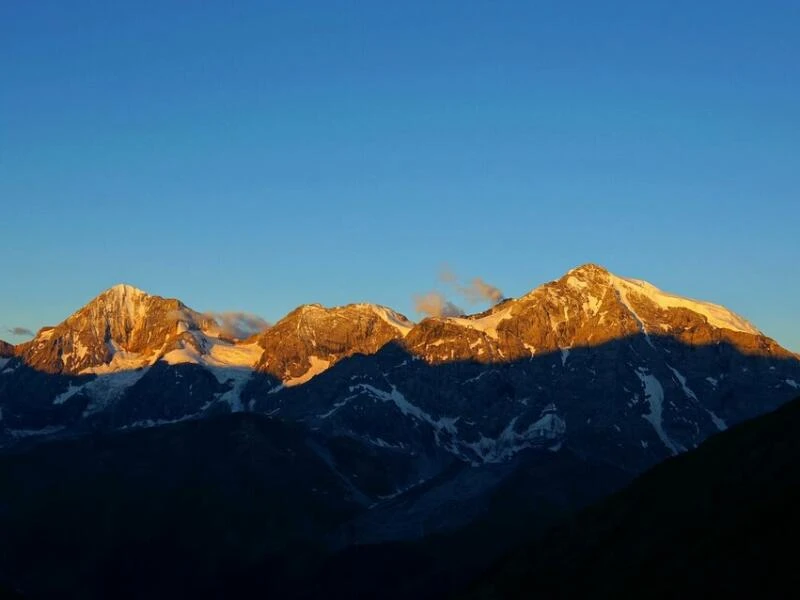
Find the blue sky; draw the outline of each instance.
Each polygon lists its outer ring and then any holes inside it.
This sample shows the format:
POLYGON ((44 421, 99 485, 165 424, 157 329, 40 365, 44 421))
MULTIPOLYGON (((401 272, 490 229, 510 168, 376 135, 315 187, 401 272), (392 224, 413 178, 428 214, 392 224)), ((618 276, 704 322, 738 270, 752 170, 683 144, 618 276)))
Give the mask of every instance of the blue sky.
POLYGON ((33 329, 59 321, 106 287, 124 281, 160 295, 179 297, 198 310, 247 310, 274 321, 300 303, 368 301, 390 305, 416 319, 411 296, 434 289, 443 262, 465 278, 481 276, 513 297, 584 262, 599 262, 620 275, 644 278, 667 290, 728 305, 794 351, 800 351, 800 204, 800 5, 796 2, 347 2, 241 3, 8 1, 0 5, 0 250, 4 272, 0 306, 0 337, 21 342, 4 330, 16 326, 33 329))

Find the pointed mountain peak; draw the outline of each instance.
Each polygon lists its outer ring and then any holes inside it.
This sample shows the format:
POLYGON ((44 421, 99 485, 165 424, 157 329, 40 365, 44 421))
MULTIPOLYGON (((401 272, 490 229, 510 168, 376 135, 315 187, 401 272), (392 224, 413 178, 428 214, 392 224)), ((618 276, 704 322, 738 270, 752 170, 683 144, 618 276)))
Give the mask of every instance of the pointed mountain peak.
POLYGON ((572 269, 557 281, 570 287, 582 289, 592 284, 608 285, 613 274, 604 267, 593 263, 588 263, 572 269))
POLYGON ((68 319, 73 319, 87 312, 109 316, 114 315, 136 320, 143 319, 145 315, 157 313, 165 313, 167 318, 173 321, 211 320, 202 318, 199 314, 189 308, 181 301, 177 299, 151 294, 130 284, 120 283, 109 288, 97 295, 68 319))
POLYGON ((136 302, 151 298, 158 298, 130 284, 120 283, 109 288, 99 294, 92 302, 103 299, 123 302, 136 302))
POLYGON ((138 288, 129 284, 124 283, 120 283, 113 286, 106 290, 103 294, 122 295, 120 296, 135 295, 133 296, 150 295, 138 288))
POLYGON ((566 275, 609 275, 610 273, 606 268, 595 263, 585 263, 568 271, 566 275))
POLYGON ((260 335, 258 343, 264 348, 264 353, 256 365, 257 370, 269 373, 282 380, 287 387, 308 381, 342 359, 355 354, 373 354, 390 341, 403 338, 415 327, 407 318, 389 308, 373 304, 359 303, 332 307, 326 307, 319 304, 306 304, 297 308, 260 335))
POLYGON ((30 343, 26 343, 21 351, 26 364, 44 372, 80 373, 92 369, 121 370, 145 365, 179 338, 189 338, 209 325, 211 320, 190 309, 178 300, 152 295, 129 284, 119 284, 105 290, 55 327, 41 330, 30 343))
POLYGON ((619 276, 596 264, 588 263, 575 268, 566 273, 558 282, 563 285, 582 295, 597 296, 604 295, 606 291, 613 291, 627 309, 639 322, 661 330, 668 330, 667 324, 663 322, 664 312, 683 308, 699 315, 712 327, 756 335, 760 334, 759 330, 745 319, 723 306, 678 295, 664 291, 647 281, 619 276))
POLYGON ((308 303, 300 305, 290 312, 284 318, 294 315, 301 316, 307 313, 321 311, 329 311, 330 309, 326 307, 319 303, 308 303))
POLYGON ((299 318, 314 318, 325 319, 335 317, 343 317, 359 315, 376 316, 396 327, 411 328, 415 323, 404 315, 388 307, 382 305, 369 303, 354 303, 337 306, 325 306, 319 303, 302 304, 290 312, 279 322, 299 318))
POLYGON ((104 307, 104 311, 112 307, 121 310, 126 309, 129 311, 151 300, 163 300, 161 297, 152 295, 138 288, 128 284, 120 283, 109 288, 103 291, 93 298, 77 312, 93 308, 104 307))
POLYGON ((668 335, 681 338, 693 344, 708 343, 712 340, 728 339, 732 333, 761 336, 760 331, 745 319, 723 306, 663 291, 647 281, 618 276, 599 264, 588 263, 571 269, 560 278, 533 290, 521 299, 524 304, 534 306, 541 302, 547 303, 552 327, 557 325, 559 311, 564 313, 564 326, 568 329, 575 329, 577 323, 583 323, 581 335, 569 333, 565 339, 567 344, 572 344, 584 334, 596 342, 600 336, 629 335, 637 329, 645 334, 668 335), (728 330, 727 334, 719 333, 728 330))

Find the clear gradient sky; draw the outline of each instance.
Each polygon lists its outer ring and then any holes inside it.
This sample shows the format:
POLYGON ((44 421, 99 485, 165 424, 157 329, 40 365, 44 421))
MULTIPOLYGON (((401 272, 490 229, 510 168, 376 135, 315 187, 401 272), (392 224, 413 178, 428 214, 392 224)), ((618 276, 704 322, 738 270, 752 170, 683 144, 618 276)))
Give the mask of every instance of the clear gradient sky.
POLYGON ((800 344, 800 2, 782 1, 365 2, 109 2, 8 0, 0 3, 0 250, 3 272, 0 300, 0 337, 19 343, 6 329, 55 324, 102 290, 123 281, 157 294, 180 298, 197 310, 246 310, 274 321, 302 302, 336 305, 356 301, 385 303, 416 319, 411 296, 434 289, 443 262, 465 278, 481 276, 514 297, 584 262, 598 262, 620 275, 642 278, 672 292, 725 304, 795 351, 800 344))

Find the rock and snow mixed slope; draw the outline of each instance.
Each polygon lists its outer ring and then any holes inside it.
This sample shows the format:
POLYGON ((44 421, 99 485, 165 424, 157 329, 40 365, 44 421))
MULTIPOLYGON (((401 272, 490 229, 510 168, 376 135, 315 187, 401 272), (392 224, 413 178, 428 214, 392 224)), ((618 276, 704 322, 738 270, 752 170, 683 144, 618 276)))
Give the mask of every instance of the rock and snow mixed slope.
POLYGON ((326 308, 318 304, 300 306, 257 338, 257 344, 264 350, 256 365, 257 370, 273 376, 287 386, 303 384, 344 358, 357 354, 373 354, 390 341, 404 338, 414 326, 406 317, 385 307, 368 304, 354 304, 332 308, 326 308))
POLYGON ((775 408, 792 395, 799 365, 796 357, 765 336, 740 317, 722 307, 675 297, 647 284, 618 277, 595 265, 582 266, 522 297, 506 301, 481 314, 468 317, 429 318, 414 326, 403 338, 388 343, 376 353, 345 359, 302 386, 276 391, 252 385, 244 392, 253 408, 335 434, 352 436, 382 447, 429 457, 425 467, 435 470, 450 456, 474 464, 505 461, 527 448, 568 449, 586 457, 590 455, 635 472, 700 443, 707 436, 737 422, 775 408))
POLYGON ((363 440, 376 447, 428 457, 416 475, 427 477, 452 458, 475 464, 503 461, 530 447, 557 449, 565 445, 580 453, 594 453, 635 470, 695 445, 714 431, 777 406, 793 393, 800 378, 796 357, 765 336, 744 319, 722 307, 665 293, 645 282, 622 278, 592 264, 579 267, 519 298, 506 300, 479 315, 426 319, 416 325, 391 309, 366 303, 330 308, 303 305, 262 333, 247 340, 225 339, 214 320, 175 300, 153 296, 125 284, 109 289, 56 327, 42 330, 31 342, 6 350, 0 384, 0 430, 5 439, 92 427, 111 428, 152 425, 230 411, 253 410, 307 423, 314 428, 363 440))

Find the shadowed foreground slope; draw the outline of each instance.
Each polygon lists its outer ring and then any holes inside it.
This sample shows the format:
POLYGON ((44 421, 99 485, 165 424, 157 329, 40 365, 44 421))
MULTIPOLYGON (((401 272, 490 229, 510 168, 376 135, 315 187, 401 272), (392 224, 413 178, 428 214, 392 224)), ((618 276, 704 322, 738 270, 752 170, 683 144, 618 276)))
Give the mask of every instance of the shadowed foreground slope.
POLYGON ((224 598, 234 596, 296 598, 436 598, 464 584, 476 569, 483 569, 512 545, 541 530, 556 518, 598 500, 630 479, 626 472, 608 465, 591 463, 569 452, 529 449, 507 463, 477 467, 454 463, 442 476, 389 501, 376 501, 406 463, 343 438, 325 438, 296 425, 253 414, 236 414, 129 432, 104 433, 48 442, 21 444, 0 454, 0 578, 32 598, 224 598), (353 544, 357 528, 410 527, 409 520, 436 532, 445 516, 462 524, 452 532, 428 535, 423 540, 367 545, 353 544), (429 495, 433 506, 421 512, 415 507, 429 495), (477 486, 479 494, 463 498, 464 490, 477 486))
POLYGON ((709 597, 726 594, 763 596, 764 592, 790 590, 800 582, 796 561, 796 545, 800 531, 800 397, 783 408, 711 438, 697 450, 667 461, 643 475, 628 488, 556 527, 542 539, 500 562, 463 596, 478 599, 513 598, 610 597, 709 597))
POLYGON ((8 580, 28 598, 167 598, 199 593, 225 574, 257 561, 264 569, 282 573, 289 568, 283 557, 299 558, 312 551, 325 532, 361 511, 365 500, 336 473, 308 433, 297 427, 254 415, 241 414, 122 434, 94 436, 54 442, 0 455, 0 581, 8 580))

